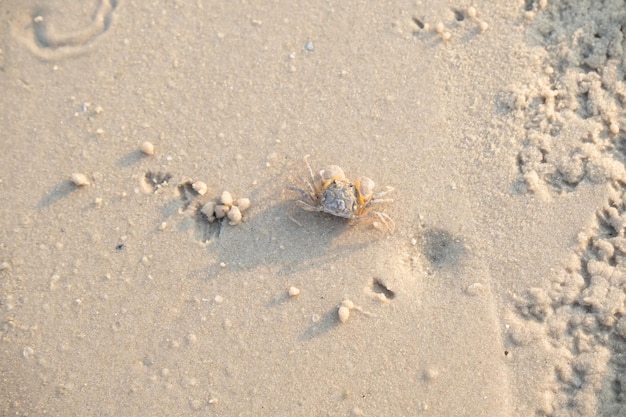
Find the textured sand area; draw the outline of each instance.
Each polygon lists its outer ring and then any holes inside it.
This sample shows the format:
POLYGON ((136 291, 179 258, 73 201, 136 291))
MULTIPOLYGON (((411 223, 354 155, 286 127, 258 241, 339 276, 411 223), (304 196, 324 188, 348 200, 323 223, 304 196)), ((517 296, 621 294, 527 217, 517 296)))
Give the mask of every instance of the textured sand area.
POLYGON ((626 416, 626 168, 625 1, 593 0, 312 2, 213 1, 135 2, 127 0, 11 1, 0 3, 0 150, 0 415, 430 416, 626 416), (395 200, 374 206, 395 222, 395 233, 387 233, 379 218, 352 221, 295 207, 299 194, 288 188, 307 179, 306 154, 315 173, 331 164, 342 166, 347 178, 370 177, 395 200))

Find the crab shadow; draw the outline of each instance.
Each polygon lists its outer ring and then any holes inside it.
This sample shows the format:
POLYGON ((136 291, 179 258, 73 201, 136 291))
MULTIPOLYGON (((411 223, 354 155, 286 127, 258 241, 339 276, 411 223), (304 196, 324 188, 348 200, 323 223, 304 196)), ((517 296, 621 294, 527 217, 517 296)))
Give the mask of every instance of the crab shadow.
POLYGON ((80 187, 76 186, 72 181, 68 180, 63 180, 55 185, 41 198, 37 206, 39 208, 46 208, 54 205, 68 196, 73 192, 77 191, 80 187))
POLYGON ((327 311, 322 315, 318 321, 313 323, 302 332, 299 337, 299 340, 307 342, 317 338, 331 331, 337 327, 340 323, 337 316, 337 310, 338 309, 334 308, 327 311))
POLYGON ((243 270, 252 270, 263 265, 268 265, 278 269, 278 275, 291 275, 322 267, 339 258, 345 257, 364 248, 378 239, 365 232, 364 238, 356 242, 344 238, 354 227, 345 219, 321 213, 297 212, 292 201, 284 201, 269 207, 263 211, 254 213, 249 221, 237 227, 223 226, 219 238, 215 239, 213 246, 219 251, 219 261, 243 270))

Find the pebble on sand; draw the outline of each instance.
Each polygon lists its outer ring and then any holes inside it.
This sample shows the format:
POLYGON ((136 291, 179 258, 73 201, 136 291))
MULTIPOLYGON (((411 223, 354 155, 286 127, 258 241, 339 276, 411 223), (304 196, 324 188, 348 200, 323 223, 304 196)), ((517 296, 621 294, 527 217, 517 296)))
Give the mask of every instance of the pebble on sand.
POLYGON ((296 287, 292 286, 291 286, 288 291, 289 296, 292 297, 298 296, 300 293, 300 289, 296 287))
POLYGON ((90 182, 87 176, 81 173, 73 173, 71 176, 71 180, 75 185, 80 187, 90 185, 90 182))
POLYGON ((344 305, 341 305, 338 309, 338 317, 340 322, 342 323, 346 323, 350 316, 350 309, 344 305))
POLYGON ((154 146, 151 142, 147 141, 144 141, 141 146, 141 150, 144 154, 149 155, 154 155, 155 151, 155 147, 154 146))

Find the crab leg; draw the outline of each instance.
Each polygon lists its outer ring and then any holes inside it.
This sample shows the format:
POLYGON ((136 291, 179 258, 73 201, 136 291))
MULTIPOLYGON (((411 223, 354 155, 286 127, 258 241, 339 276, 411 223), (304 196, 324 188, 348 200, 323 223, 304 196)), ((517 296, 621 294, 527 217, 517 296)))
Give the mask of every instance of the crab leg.
MULTIPOLYGON (((310 193, 303 189, 299 187, 293 186, 289 185, 291 186, 288 186, 288 189, 299 192, 302 196, 304 198, 311 202, 311 203, 316 204, 317 202, 310 193)), ((308 182, 306 184, 310 185, 308 182)))
POLYGON ((357 216, 353 217, 353 221, 354 220, 360 221, 371 217, 376 216, 380 221, 387 229, 392 235, 395 230, 395 223, 386 213, 375 211, 370 211, 357 216))
POLYGON ((395 191, 395 188, 390 186, 386 186, 387 189, 383 191, 378 192, 372 197, 372 201, 387 202, 391 202, 394 200, 390 199, 381 199, 381 197, 383 197, 387 194, 392 192, 395 191))
POLYGON ((387 198, 379 199, 381 198, 377 198, 370 200, 370 202, 368 204, 387 203, 394 202, 394 199, 387 198))
POLYGON ((319 206, 313 206, 305 202, 300 200, 295 200, 295 205, 307 211, 316 212, 323 211, 321 207, 319 206))

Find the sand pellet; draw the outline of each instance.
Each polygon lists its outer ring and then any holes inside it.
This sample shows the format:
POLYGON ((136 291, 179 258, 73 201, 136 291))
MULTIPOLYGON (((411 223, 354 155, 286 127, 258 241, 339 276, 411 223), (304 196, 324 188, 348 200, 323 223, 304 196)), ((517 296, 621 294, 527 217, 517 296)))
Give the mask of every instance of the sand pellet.
POLYGON ((192 184, 192 188, 200 195, 205 195, 208 189, 207 184, 201 181, 197 181, 192 184))
POLYGON ((240 198, 236 200, 234 204, 238 207, 241 212, 243 212, 249 208, 251 203, 250 204, 250 200, 247 198, 240 198))
POLYGON ((211 201, 209 202, 208 202, 202 206, 201 211, 204 215, 208 217, 208 218, 215 217, 215 211, 216 203, 212 201, 211 201))
POLYGON ((224 205, 229 207, 232 205, 234 201, 232 196, 230 192, 226 191, 224 191, 221 196, 220 198, 220 202, 224 205))
POLYGON ((236 225, 240 223, 242 219, 242 215, 239 208, 236 206, 231 206, 227 214, 229 221, 230 219, 229 224, 232 225, 236 225))
POLYGON ((229 207, 226 205, 216 205, 215 208, 215 217, 218 219, 220 219, 226 216, 229 210, 229 207))

